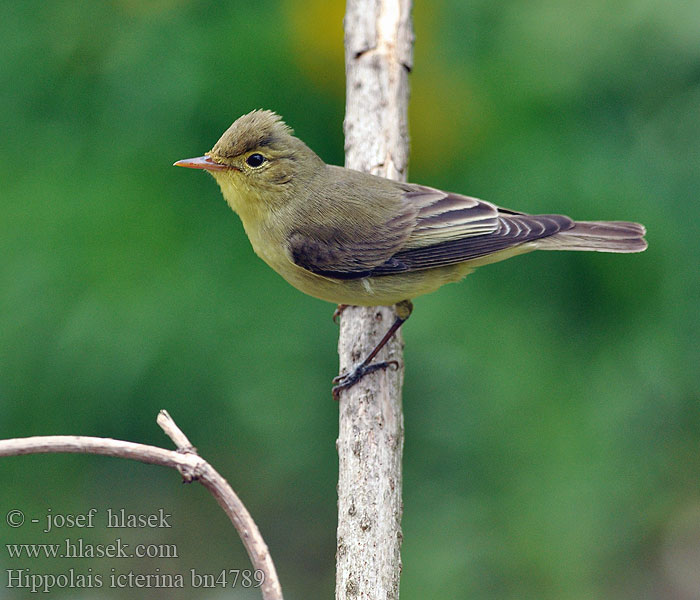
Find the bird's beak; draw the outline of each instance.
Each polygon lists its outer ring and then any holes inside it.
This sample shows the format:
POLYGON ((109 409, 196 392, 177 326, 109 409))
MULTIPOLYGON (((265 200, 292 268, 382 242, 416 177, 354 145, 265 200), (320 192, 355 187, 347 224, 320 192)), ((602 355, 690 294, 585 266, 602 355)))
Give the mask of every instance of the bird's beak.
POLYGON ((174 166, 176 166, 213 171, 221 171, 230 169, 231 167, 214 161, 208 155, 198 157, 180 160, 174 163, 174 166))

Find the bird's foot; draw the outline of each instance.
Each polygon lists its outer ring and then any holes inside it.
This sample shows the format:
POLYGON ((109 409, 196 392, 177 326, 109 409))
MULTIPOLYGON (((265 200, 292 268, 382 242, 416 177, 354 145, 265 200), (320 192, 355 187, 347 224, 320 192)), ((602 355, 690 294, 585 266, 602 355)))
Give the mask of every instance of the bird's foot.
POLYGON ((338 319, 342 314, 350 305, 346 304, 338 304, 332 316, 333 321, 336 325, 337 324, 339 323, 338 319))
POLYGON ((361 363, 353 371, 338 376, 333 379, 334 387, 332 388, 333 398, 338 402, 340 392, 353 386, 365 376, 378 370, 383 370, 390 367, 399 368, 399 363, 395 360, 386 361, 368 364, 361 363))

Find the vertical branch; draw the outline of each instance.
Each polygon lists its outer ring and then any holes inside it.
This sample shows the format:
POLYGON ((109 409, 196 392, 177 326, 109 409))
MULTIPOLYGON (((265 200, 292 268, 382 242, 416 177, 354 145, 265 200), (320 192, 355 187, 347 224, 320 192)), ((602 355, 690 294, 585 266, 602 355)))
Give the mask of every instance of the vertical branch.
MULTIPOLYGON (((336 599, 398 599, 399 589, 402 502, 401 498, 402 480, 403 422, 401 391, 403 380, 402 339, 400 331, 380 354, 376 360, 397 360, 401 368, 376 371, 340 394, 338 451, 339 462, 336 599)), ((347 0, 345 20, 345 40, 347 95, 345 126, 347 167, 401 180, 406 178, 408 154, 408 73, 411 66, 413 37, 410 18, 411 0, 347 0)), ((388 307, 350 307, 342 314, 339 343, 340 372, 346 372, 368 354, 394 320, 395 311, 388 307)))

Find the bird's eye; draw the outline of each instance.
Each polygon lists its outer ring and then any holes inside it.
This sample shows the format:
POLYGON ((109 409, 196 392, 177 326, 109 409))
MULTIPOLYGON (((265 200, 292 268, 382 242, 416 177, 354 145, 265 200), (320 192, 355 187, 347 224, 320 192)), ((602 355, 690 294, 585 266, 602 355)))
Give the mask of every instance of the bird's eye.
POLYGON ((258 153, 254 153, 247 157, 246 162, 249 166, 255 168, 261 166, 266 160, 264 156, 258 153))

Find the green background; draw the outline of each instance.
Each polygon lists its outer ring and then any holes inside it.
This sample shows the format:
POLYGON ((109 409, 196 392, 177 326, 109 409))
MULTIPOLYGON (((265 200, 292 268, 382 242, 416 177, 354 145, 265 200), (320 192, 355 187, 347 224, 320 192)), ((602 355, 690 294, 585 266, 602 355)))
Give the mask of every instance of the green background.
MULTIPOLYGON (((418 301, 406 331, 403 599, 442 598, 511 599, 700 598, 700 433, 698 353, 700 134, 700 5, 691 2, 431 0, 414 7, 416 42, 410 113, 412 145, 410 180, 469 194, 527 212, 562 212, 580 219, 629 219, 646 224, 650 249, 641 255, 538 253, 493 265, 418 301)), ((227 477, 249 508, 267 540, 288 599, 331 598, 334 590, 337 406, 330 397, 330 379, 337 373, 337 329, 331 320, 332 306, 296 292, 254 256, 239 222, 208 175, 171 167, 174 160, 204 153, 236 117, 255 108, 275 109, 326 162, 343 164, 343 3, 322 0, 243 2, 165 0, 27 1, 0 4, 0 437, 79 433, 171 446, 154 422, 158 409, 167 408, 201 452, 227 477)), ((182 486, 175 472, 99 456, 36 456, 0 459, 0 598, 36 597, 25 590, 7 589, 7 569, 30 568, 32 573, 88 572, 104 574, 102 590, 56 592, 56 597, 182 598, 260 597, 242 590, 108 589, 109 572, 213 572, 250 567, 240 542, 213 500, 198 485, 182 486), (23 560, 9 558, 4 543, 62 542, 67 536, 95 543, 176 543, 180 560, 23 560), (172 515, 172 529, 117 531, 103 527, 106 507, 147 514, 161 508, 172 515), (30 518, 86 511, 100 509, 97 528, 44 533, 30 518), (4 521, 9 509, 23 509, 28 521, 11 530, 4 521)))

